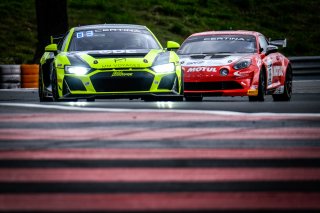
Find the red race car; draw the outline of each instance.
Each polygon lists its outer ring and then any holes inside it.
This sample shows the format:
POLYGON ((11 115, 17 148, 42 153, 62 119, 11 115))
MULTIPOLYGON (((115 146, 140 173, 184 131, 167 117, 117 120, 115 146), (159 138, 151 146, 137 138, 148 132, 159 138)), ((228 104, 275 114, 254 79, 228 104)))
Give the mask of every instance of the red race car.
POLYGON ((278 52, 278 46, 286 46, 286 40, 279 40, 269 41, 261 33, 250 31, 211 31, 193 34, 185 40, 178 51, 180 58, 180 62, 184 72, 184 96, 187 101, 202 101, 204 96, 248 96, 250 101, 264 101, 265 95, 272 95, 274 101, 290 101, 292 93, 292 69, 289 61, 285 56, 278 52))

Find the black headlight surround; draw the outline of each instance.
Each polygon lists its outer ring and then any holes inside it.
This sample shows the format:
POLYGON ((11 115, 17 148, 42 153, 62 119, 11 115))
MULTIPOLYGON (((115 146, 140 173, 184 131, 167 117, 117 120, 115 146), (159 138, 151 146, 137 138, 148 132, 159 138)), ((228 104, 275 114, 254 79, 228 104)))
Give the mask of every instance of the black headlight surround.
POLYGON ((236 70, 244 69, 249 67, 250 66, 252 62, 251 63, 251 59, 243 59, 234 64, 233 68, 236 70))

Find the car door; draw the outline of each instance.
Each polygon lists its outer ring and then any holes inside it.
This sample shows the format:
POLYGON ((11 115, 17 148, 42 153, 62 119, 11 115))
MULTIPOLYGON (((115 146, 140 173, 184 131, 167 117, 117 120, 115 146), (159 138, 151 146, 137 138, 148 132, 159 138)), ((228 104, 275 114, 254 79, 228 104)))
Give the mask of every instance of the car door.
POLYGON ((269 45, 267 39, 262 35, 260 35, 259 38, 260 53, 264 64, 266 69, 266 74, 267 90, 269 90, 278 87, 280 84, 279 73, 281 73, 279 69, 281 69, 281 60, 282 60, 279 53, 277 52, 269 53, 268 55, 267 51, 268 45, 269 45))

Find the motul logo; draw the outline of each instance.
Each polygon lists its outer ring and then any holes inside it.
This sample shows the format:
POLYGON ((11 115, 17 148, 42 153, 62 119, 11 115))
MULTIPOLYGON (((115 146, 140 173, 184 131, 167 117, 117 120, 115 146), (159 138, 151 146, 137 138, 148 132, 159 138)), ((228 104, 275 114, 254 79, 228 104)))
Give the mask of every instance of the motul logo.
POLYGON ((216 68, 214 67, 193 67, 191 68, 190 68, 186 71, 189 72, 216 72, 216 68))

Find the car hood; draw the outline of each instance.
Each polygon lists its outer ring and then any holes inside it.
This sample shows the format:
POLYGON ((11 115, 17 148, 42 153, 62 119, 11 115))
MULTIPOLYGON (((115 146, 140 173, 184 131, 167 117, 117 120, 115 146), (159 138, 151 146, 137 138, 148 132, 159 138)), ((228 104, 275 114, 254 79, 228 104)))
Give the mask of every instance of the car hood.
POLYGON ((179 55, 180 59, 180 62, 181 66, 223 66, 232 64, 237 61, 241 59, 241 58, 248 57, 252 56, 252 54, 193 54, 191 55, 179 55))
POLYGON ((70 52, 66 53, 65 55, 72 66, 85 66, 97 69, 120 68, 144 68, 152 66, 154 61, 159 54, 163 52, 163 50, 157 49, 151 49, 153 50, 145 49, 140 50, 110 50, 92 51, 70 52))

